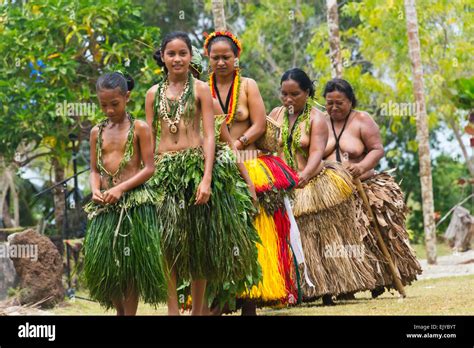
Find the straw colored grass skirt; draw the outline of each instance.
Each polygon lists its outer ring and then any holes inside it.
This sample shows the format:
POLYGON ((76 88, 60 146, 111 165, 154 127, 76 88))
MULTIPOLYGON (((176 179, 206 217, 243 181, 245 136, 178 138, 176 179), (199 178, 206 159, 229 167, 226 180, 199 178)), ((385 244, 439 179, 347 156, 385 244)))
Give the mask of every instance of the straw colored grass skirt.
MULTIPOLYGON (((420 264, 416 258, 414 251, 409 244, 409 239, 405 224, 407 209, 404 200, 404 196, 399 186, 395 181, 393 177, 387 173, 380 173, 364 181, 363 186, 366 193, 375 216, 381 229, 382 236, 393 261, 398 274, 404 286, 417 279, 417 275, 421 274, 422 270, 420 264)), ((375 231, 369 220, 367 209, 359 195, 356 193, 357 219, 367 232, 364 241, 366 248, 370 250, 372 254, 376 256, 376 259, 372 261, 376 279, 376 286, 383 286, 389 288, 394 288, 393 279, 386 260, 382 252, 377 243, 375 231)))
POLYGON ((312 286, 302 277, 301 283, 304 301, 310 301, 327 294, 334 295, 371 289, 375 286, 374 273, 367 255, 363 241, 363 232, 356 222, 356 211, 354 195, 354 188, 350 174, 339 164, 328 161, 319 175, 311 180, 304 188, 295 190, 295 198, 293 210, 297 221, 301 236, 305 260, 312 286))

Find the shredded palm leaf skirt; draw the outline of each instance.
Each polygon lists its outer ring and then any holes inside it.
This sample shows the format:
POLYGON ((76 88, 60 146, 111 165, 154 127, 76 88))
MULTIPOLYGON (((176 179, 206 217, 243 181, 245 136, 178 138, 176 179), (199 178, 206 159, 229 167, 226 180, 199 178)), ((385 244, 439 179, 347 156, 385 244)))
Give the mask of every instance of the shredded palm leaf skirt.
MULTIPOLYGON (((303 276, 301 280, 303 296, 303 301, 312 301, 324 295, 334 295, 372 289, 375 284, 374 272, 364 247, 363 238, 363 231, 357 228, 356 219, 356 209, 354 195, 355 189, 350 175, 340 164, 327 161, 323 170, 302 189, 296 189, 293 210, 300 231, 306 267, 313 286, 309 285, 303 276)), ((302 265, 299 272, 303 272, 302 265)))
MULTIPOLYGON (((404 199, 404 195, 399 186, 391 175, 387 173, 380 173, 362 182, 363 186, 368 198, 370 205, 380 227, 381 233, 397 272, 397 275, 401 280, 404 286, 412 283, 422 271, 420 264, 416 258, 414 251, 410 246, 408 233, 405 225, 407 209, 404 199)), ((392 275, 389 269, 387 261, 377 243, 377 238, 373 226, 370 222, 369 216, 367 208, 358 194, 356 196, 357 216, 357 220, 367 232, 364 241, 366 248, 370 250, 375 257, 373 261, 374 274, 376 278, 376 286, 383 286, 389 288, 395 288, 392 275)))
POLYGON ((159 232, 160 228, 156 207, 161 198, 146 185, 142 185, 132 190, 126 192, 116 204, 106 206, 90 202, 84 207, 89 219, 84 246, 85 259, 84 270, 85 281, 90 293, 90 297, 109 309, 113 307, 112 300, 121 300, 132 291, 136 292, 142 301, 154 305, 166 301, 166 276, 159 232))
MULTIPOLYGON (((212 193, 208 203, 203 205, 195 205, 196 192, 204 173, 204 154, 202 148, 192 148, 180 151, 164 153, 157 157, 155 174, 150 184, 165 197, 156 207, 162 224, 161 229, 162 243, 168 269, 174 269, 181 289, 188 289, 189 282, 194 279, 207 279, 209 284, 227 284, 227 292, 243 291, 260 282, 261 272, 257 259, 257 245, 260 241, 252 223, 255 210, 247 185, 241 177, 235 162, 235 157, 227 146, 219 145, 216 152, 216 158, 213 168, 211 189, 212 193)), ((216 285, 213 293, 212 286, 207 291, 208 301, 214 301, 216 285)))
POLYGON ((255 186, 260 208, 254 223, 262 242, 258 247, 258 259, 262 268, 263 276, 262 282, 240 295, 241 298, 255 300, 260 306, 282 303, 294 304, 298 299, 298 293, 297 270, 290 244, 290 225, 289 212, 285 209, 284 200, 285 196, 291 196, 292 192, 298 181, 297 174, 284 162, 276 156, 265 154, 244 162, 245 166, 248 171, 251 180, 255 186))

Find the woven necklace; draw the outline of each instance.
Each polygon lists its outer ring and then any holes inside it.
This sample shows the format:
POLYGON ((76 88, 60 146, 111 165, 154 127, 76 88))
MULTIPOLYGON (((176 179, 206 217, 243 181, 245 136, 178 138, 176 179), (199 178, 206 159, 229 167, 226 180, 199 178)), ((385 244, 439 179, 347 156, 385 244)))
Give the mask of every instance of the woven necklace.
POLYGON ((159 94, 159 100, 157 101, 159 113, 162 118, 168 125, 170 133, 175 134, 179 131, 178 125, 183 115, 193 107, 187 102, 194 103, 194 79, 190 73, 189 73, 182 92, 177 101, 170 100, 166 97, 166 93, 169 87, 169 83, 167 78, 158 86, 157 97, 159 94), (188 103, 188 108, 185 107, 188 103), (170 111, 168 113, 168 106, 170 111))
POLYGON ((102 147, 103 141, 102 136, 104 128, 109 124, 109 119, 105 120, 98 125, 98 134, 97 138, 96 147, 97 167, 102 178, 103 177, 107 177, 109 187, 115 186, 119 181, 122 170, 131 159, 134 153, 133 145, 134 131, 135 126, 133 117, 127 113, 127 116, 130 122, 130 127, 127 136, 124 153, 117 170, 113 173, 111 173, 105 168, 103 164, 102 151, 102 147))
POLYGON ((301 122, 305 122, 305 131, 309 133, 311 106, 306 102, 303 112, 298 115, 290 131, 289 127, 289 114, 287 109, 285 110, 283 123, 282 128, 282 133, 283 151, 288 165, 295 170, 297 170, 297 166, 295 158, 295 155, 298 150, 304 154, 303 150, 300 145, 301 135, 301 128, 299 126, 301 122))

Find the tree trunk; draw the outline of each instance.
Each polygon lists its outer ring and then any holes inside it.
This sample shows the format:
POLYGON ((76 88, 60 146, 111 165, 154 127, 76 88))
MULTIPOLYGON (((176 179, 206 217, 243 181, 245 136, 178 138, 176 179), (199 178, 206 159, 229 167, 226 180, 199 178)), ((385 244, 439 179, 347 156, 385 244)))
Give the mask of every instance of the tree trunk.
POLYGON ((423 69, 421 61, 420 46, 418 31, 417 15, 414 0, 405 0, 405 6, 407 29, 409 49, 413 72, 413 79, 415 99, 417 104, 416 120, 417 136, 419 143, 418 153, 419 153, 420 176, 422 197, 423 219, 424 223, 425 243, 427 254, 427 260, 429 264, 436 264, 436 234, 434 218, 434 211, 432 181, 429 141, 429 134, 424 93, 423 69))
POLYGON ((16 189, 13 171, 9 168, 7 171, 8 184, 9 186, 11 198, 11 207, 13 210, 13 216, 12 223, 13 227, 18 227, 19 225, 19 194, 17 189, 16 189))
POLYGON ((5 226, 4 214, 3 214, 5 202, 8 190, 8 187, 6 177, 6 169, 4 163, 4 161, 2 157, 0 157, 0 228, 6 227, 5 226))
MULTIPOLYGON (((55 212, 54 210, 56 228, 59 234, 63 231, 63 227, 65 212, 66 207, 64 197, 64 189, 61 185, 52 190, 53 196, 54 206, 55 212)), ((53 158, 52 162, 54 170, 55 175, 55 179, 53 184, 63 181, 65 178, 65 171, 64 167, 57 158, 53 158)))
POLYGON ((212 0, 212 12, 213 14, 215 31, 221 31, 226 30, 226 24, 224 8, 224 0, 212 0))
POLYGON ((339 26, 338 13, 338 9, 337 0, 326 0, 327 6, 327 18, 329 34, 330 58, 332 70, 332 78, 342 78, 342 64, 340 47, 339 26))
POLYGON ((460 131, 456 122, 456 121, 448 117, 447 120, 448 123, 451 127, 455 136, 455 137, 459 144, 464 158, 466 162, 471 177, 474 177, 474 158, 469 156, 468 151, 462 139, 461 131, 460 131))

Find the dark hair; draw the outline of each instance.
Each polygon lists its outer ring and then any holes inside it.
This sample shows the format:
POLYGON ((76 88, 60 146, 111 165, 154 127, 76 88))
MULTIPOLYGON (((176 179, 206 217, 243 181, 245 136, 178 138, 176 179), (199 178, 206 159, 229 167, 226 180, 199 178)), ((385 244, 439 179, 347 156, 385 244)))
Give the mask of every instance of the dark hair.
POLYGON ((346 97, 350 100, 352 104, 352 108, 355 108, 357 104, 357 101, 352 87, 350 83, 343 79, 338 78, 334 78, 328 82, 327 83, 324 90, 323 97, 325 98, 327 94, 332 92, 337 91, 344 93, 346 97))
POLYGON ((162 59, 161 55, 165 50, 168 43, 176 39, 180 39, 180 40, 184 41, 188 48, 191 55, 192 55, 192 46, 191 41, 187 33, 179 31, 175 31, 177 32, 172 32, 167 34, 162 40, 160 48, 159 48, 154 52, 153 57, 159 66, 164 68, 164 69, 167 74, 167 69, 163 60, 162 59))
POLYGON ((238 57, 239 50, 237 46, 234 41, 230 38, 226 36, 216 36, 209 41, 207 48, 207 52, 211 53, 211 48, 214 43, 219 42, 225 42, 229 44, 235 56, 238 57))
POLYGON ((292 68, 284 73, 281 79, 280 84, 281 85, 284 81, 291 80, 289 79, 296 81, 301 89, 305 91, 308 91, 309 95, 309 97, 314 97, 315 93, 314 83, 304 71, 298 68, 292 68))
POLYGON ((134 81, 132 77, 127 74, 123 74, 120 72, 111 72, 113 73, 108 73, 101 75, 98 79, 96 83, 96 91, 107 89, 114 89, 119 88, 123 95, 127 93, 127 91, 131 91, 134 87, 134 81))

